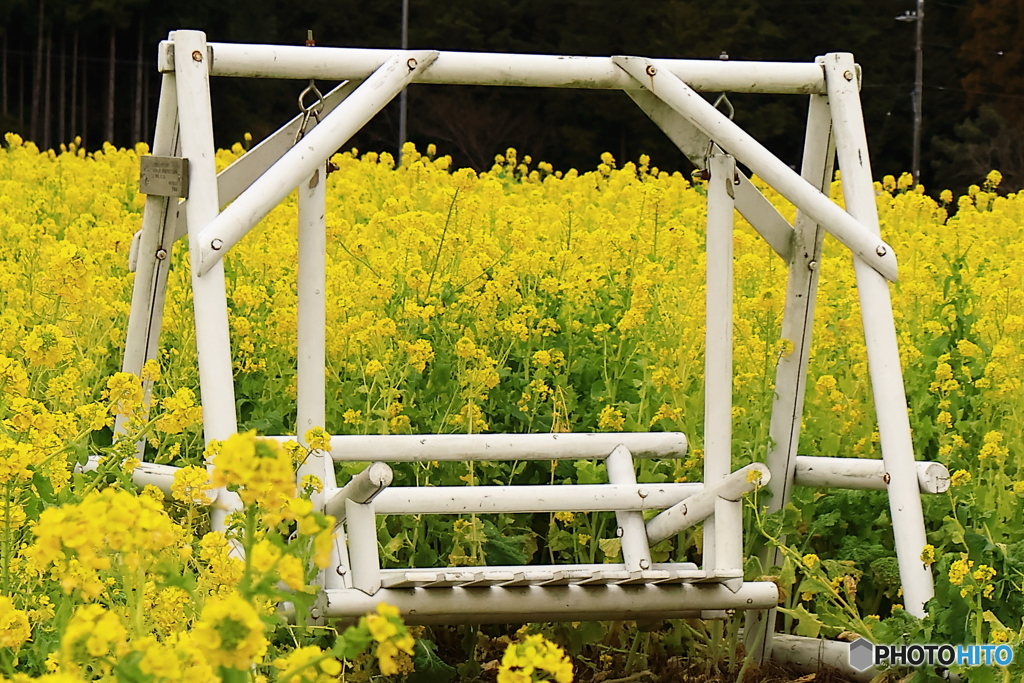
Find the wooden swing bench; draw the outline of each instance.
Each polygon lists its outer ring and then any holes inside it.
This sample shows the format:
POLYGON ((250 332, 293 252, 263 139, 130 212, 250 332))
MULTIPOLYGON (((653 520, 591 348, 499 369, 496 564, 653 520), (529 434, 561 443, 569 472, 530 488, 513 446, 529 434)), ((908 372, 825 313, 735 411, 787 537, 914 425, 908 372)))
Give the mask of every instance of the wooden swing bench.
POLYGON ((331 441, 336 460, 368 460, 382 457, 391 462, 594 459, 606 462, 609 484, 421 487, 391 487, 392 469, 379 459, 325 498, 325 510, 343 523, 344 538, 339 531, 337 571, 326 573, 323 617, 352 619, 383 601, 397 606, 408 619, 418 623, 568 621, 611 619, 638 619, 721 616, 723 610, 773 607, 777 603, 778 589, 770 582, 742 582, 742 528, 723 528, 717 536, 719 563, 704 570, 689 562, 654 563, 649 546, 713 515, 718 498, 739 509, 741 495, 769 478, 766 466, 754 463, 723 479, 714 490, 694 483, 637 483, 632 453, 649 457, 683 457, 688 443, 680 433, 630 433, 622 434, 578 434, 337 436, 331 441), (615 512, 623 562, 614 564, 548 565, 380 569, 375 518, 380 515, 548 513, 563 512, 615 512), (644 510, 663 510, 659 515, 644 523, 644 510))
MULTIPOLYGON (((298 187, 299 221, 297 433, 325 425, 325 162, 331 155, 410 82, 622 89, 707 176, 707 295, 705 391, 704 483, 637 483, 634 457, 681 458, 687 439, 677 433, 366 436, 333 436, 331 454, 315 451, 300 468, 299 478, 313 473, 325 483, 314 504, 338 518, 332 569, 321 573, 321 595, 313 616, 319 619, 352 619, 384 601, 398 606, 409 622, 428 623, 722 617, 734 610, 766 610, 779 602, 775 583, 743 580, 742 495, 763 483, 771 490, 774 510, 788 502, 793 485, 885 489, 889 496, 906 609, 919 616, 932 593, 931 571, 919 559, 926 541, 919 493, 945 491, 949 475, 941 465, 914 461, 887 280, 896 279, 896 255, 880 236, 858 92, 858 68, 849 54, 830 54, 810 64, 789 64, 455 53, 207 43, 201 31, 175 31, 160 46, 158 60, 163 79, 152 157, 143 157, 140 185, 148 195, 142 227, 133 244, 131 266, 137 271, 123 369, 137 374, 157 350, 170 252, 176 239, 188 234, 205 439, 225 439, 237 431, 223 256, 279 202, 298 187), (614 511, 623 562, 601 564, 381 569, 375 520, 380 515, 537 513, 614 511), (796 456, 823 233, 832 234, 854 254, 883 460, 796 456), (778 363, 767 461, 732 470, 732 238, 734 211, 739 211, 787 265, 789 276, 781 336, 794 344, 778 363), (300 104, 301 114, 219 174, 215 171, 209 80, 213 76, 344 80, 324 97, 309 83, 316 102, 300 104), (389 462, 582 459, 604 460, 609 482, 597 485, 394 487, 389 462), (795 173, 694 91, 800 93, 810 98, 803 168, 795 173), (702 564, 652 562, 650 545, 697 524, 703 524, 702 564), (792 225, 779 214, 736 165, 740 161, 800 210, 792 225), (333 460, 373 463, 341 487, 336 484, 333 460), (842 167, 846 211, 827 198, 836 154, 842 167)), ((168 488, 175 469, 143 462, 135 479, 168 488)), ((215 530, 239 504, 236 495, 221 490, 211 510, 215 530)))

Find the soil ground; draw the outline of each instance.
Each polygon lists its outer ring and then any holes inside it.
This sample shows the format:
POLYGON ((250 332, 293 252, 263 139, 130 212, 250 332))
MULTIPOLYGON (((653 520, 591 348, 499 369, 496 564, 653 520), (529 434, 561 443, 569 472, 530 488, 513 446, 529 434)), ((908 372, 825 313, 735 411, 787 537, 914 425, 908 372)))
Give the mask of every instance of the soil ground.
MULTIPOLYGON (((584 648, 585 652, 573 658, 576 664, 575 683, 738 683, 738 670, 729 670, 728 665, 714 666, 695 660, 694 655, 678 656, 653 655, 646 663, 627 673, 620 657, 605 663, 606 669, 596 665, 600 657, 584 648)), ((436 644, 438 656, 458 671, 451 683, 473 682, 494 683, 502 654, 511 639, 510 634, 494 636, 476 632, 471 635, 459 627, 434 627, 429 635, 436 644), (474 651, 476 664, 466 662, 468 651, 474 651)), ((825 668, 809 673, 772 663, 764 667, 752 666, 745 672, 742 683, 857 683, 834 669, 825 668)))

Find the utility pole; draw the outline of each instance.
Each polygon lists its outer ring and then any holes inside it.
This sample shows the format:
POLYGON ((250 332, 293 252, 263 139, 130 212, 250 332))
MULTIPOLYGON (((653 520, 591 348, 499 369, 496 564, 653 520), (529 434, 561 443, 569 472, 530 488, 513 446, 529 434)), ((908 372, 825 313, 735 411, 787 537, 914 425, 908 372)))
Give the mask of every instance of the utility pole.
MULTIPOLYGON (((401 163, 402 153, 402 148, 407 138, 407 123, 408 91, 407 87, 400 92, 399 130, 398 153, 397 158, 399 163, 401 163)), ((408 32, 409 0, 402 0, 401 46, 403 51, 408 49, 408 32)))
POLYGON ((915 84, 912 97, 913 113, 912 172, 915 183, 921 183, 920 170, 920 158, 923 100, 923 23, 925 14, 924 0, 916 0, 916 9, 914 13, 907 11, 903 16, 895 17, 897 21, 916 22, 915 61, 915 84))

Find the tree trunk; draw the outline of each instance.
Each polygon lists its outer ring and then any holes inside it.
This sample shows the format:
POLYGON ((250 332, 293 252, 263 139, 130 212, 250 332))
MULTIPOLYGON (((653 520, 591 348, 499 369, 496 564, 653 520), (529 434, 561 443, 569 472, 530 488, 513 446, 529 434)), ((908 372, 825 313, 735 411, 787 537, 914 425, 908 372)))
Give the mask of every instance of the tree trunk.
POLYGON ((88 58, 87 55, 83 57, 81 83, 81 95, 80 99, 81 119, 80 135, 82 136, 82 147, 85 147, 88 130, 88 70, 88 58))
POLYGON ((142 140, 142 94, 143 89, 142 85, 143 77, 143 20, 140 16, 138 28, 137 55, 135 78, 135 105, 133 118, 132 137, 132 145, 142 140))
POLYGON ((6 30, 4 36, 2 56, 2 81, 2 112, 5 116, 9 113, 8 102, 8 36, 6 30))
POLYGON ((115 97, 116 44, 116 25, 112 23, 110 31, 110 38, 109 67, 107 97, 107 111, 105 135, 105 141, 114 144, 115 97))
POLYGON ((39 110, 41 92, 44 42, 44 22, 45 0, 40 0, 39 7, 37 48, 32 87, 32 95, 29 132, 29 139, 34 140, 38 138, 39 130, 40 108, 39 110))
POLYGON ((24 77, 24 70, 25 54, 20 54, 19 59, 18 90, 19 100, 18 107, 18 119, 23 125, 25 121, 25 91, 24 86, 25 82, 24 77))
POLYGON ((52 120, 52 108, 51 104, 52 100, 52 43, 52 27, 47 28, 46 45, 46 54, 44 83, 43 106, 42 141, 43 149, 51 149, 52 120))
POLYGON ((148 68, 145 68, 143 74, 143 132, 146 141, 150 141, 150 119, 149 115, 150 109, 150 72, 148 68))
POLYGON ((78 94, 78 62, 79 58, 78 51, 78 40, 79 34, 77 26, 73 35, 72 60, 72 65, 70 89, 70 111, 69 120, 72 133, 71 138, 75 136, 74 132, 77 127, 81 134, 82 128, 78 126, 76 115, 77 114, 78 94))
POLYGON ((61 44, 62 48, 59 54, 60 75, 59 76, 59 98, 57 122, 57 143, 61 144, 67 141, 66 134, 66 125, 65 127, 67 109, 66 94, 67 83, 66 78, 66 53, 64 47, 66 44, 66 40, 61 40, 61 44))

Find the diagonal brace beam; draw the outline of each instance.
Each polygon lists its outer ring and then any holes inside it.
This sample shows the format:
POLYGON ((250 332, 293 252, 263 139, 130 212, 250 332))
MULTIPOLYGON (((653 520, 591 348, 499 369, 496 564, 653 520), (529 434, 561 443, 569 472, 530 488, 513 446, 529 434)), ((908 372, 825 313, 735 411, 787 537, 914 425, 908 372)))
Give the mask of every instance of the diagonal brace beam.
MULTIPOLYGON (((222 207, 229 204, 293 146, 303 115, 299 114, 275 132, 217 174, 218 199, 222 207)), ((334 110, 363 81, 347 81, 324 95, 322 117, 334 110)), ((176 214, 170 241, 175 241, 187 235, 186 200, 176 201, 176 214)), ((142 236, 142 229, 134 234, 128 270, 135 272, 142 236)))
POLYGON ((639 57, 615 56, 612 60, 656 96, 689 120, 703 133, 768 183, 793 204, 850 249, 862 261, 891 281, 897 280, 897 264, 894 250, 879 237, 828 198, 780 160, 667 69, 659 68, 659 62, 639 57))
POLYGON ((714 484, 706 484, 702 491, 667 509, 647 522, 648 541, 652 545, 672 536, 683 530, 703 521, 714 514, 716 503, 720 498, 727 501, 739 501, 743 494, 771 481, 771 472, 763 463, 752 463, 726 476, 714 484))
POLYGON ((338 488, 325 494, 325 513, 334 516, 338 524, 345 521, 345 509, 346 501, 350 500, 359 504, 367 504, 392 483, 393 479, 393 472, 389 465, 379 461, 373 463, 352 478, 344 487, 338 488))
POLYGON ((437 51, 410 51, 396 53, 359 86, 348 98, 309 132, 276 163, 239 195, 237 199, 206 226, 198 236, 199 258, 195 266, 200 276, 206 272, 268 213, 319 166, 327 156, 344 144, 423 70, 437 58, 437 51))
MULTIPOLYGON (((741 171, 737 170, 738 184, 734 187, 736 209, 784 261, 788 263, 793 249, 795 232, 789 223, 741 171)), ((694 125, 651 92, 646 90, 630 90, 625 92, 669 138, 698 169, 705 169, 710 139, 694 125)))

